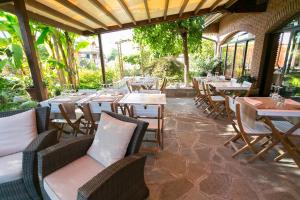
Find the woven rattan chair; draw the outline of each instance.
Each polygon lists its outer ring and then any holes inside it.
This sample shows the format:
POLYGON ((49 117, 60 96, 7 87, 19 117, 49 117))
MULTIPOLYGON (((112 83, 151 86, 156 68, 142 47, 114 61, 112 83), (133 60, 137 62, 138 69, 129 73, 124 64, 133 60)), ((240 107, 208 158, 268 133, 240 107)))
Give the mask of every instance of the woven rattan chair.
MULTIPOLYGON (((38 136, 23 152, 23 158, 22 167, 23 169, 22 174, 22 178, 17 180, 0 184, 0 200, 12 200, 41 199, 41 195, 38 178, 37 169, 37 152, 48 147, 57 143, 57 130, 48 130, 49 118, 50 111, 48 107, 36 108, 36 117, 38 136)), ((0 113, 0 118, 11 116, 25 111, 27 110, 19 110, 17 111, 4 112, 0 113)))
MULTIPOLYGON (((95 200, 101 199, 110 200, 118 199, 119 200, 139 200, 144 199, 149 195, 149 191, 144 181, 144 166, 146 157, 140 154, 137 154, 141 145, 148 123, 111 112, 103 111, 104 112, 115 118, 123 121, 137 124, 137 128, 135 130, 128 146, 125 158, 117 162, 106 168, 78 189, 77 199, 84 200, 84 199, 95 200)), ((43 181, 46 176, 82 157, 86 154, 93 141, 93 136, 89 135, 73 139, 73 140, 58 144, 52 147, 39 152, 38 157, 38 169, 43 198, 47 200, 50 199, 43 185, 43 181)))

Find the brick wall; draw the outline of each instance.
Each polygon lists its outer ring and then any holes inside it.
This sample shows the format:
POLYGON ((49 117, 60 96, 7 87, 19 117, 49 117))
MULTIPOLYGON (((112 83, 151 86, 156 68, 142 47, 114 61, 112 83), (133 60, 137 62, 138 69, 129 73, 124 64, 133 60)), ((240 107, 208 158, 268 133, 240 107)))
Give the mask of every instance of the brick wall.
POLYGON ((279 28, 291 18, 295 15, 300 12, 300 0, 269 0, 268 8, 266 12, 258 13, 237 14, 237 13, 227 15, 223 17, 219 24, 219 31, 218 36, 223 39, 221 43, 232 34, 233 34, 239 31, 244 31, 249 32, 255 35, 255 42, 254 51, 252 59, 251 74, 256 77, 260 77, 261 73, 260 69, 262 68, 263 64, 263 52, 266 36, 265 38, 266 33, 269 33, 279 28))

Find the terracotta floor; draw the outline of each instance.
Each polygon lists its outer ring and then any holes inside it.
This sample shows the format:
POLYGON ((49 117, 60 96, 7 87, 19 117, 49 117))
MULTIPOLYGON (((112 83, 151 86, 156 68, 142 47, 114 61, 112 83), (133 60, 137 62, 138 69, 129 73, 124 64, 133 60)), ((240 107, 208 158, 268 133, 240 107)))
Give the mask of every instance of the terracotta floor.
POLYGON ((201 110, 196 109, 191 99, 174 99, 168 99, 168 104, 166 108, 165 145, 165 149, 154 155, 149 155, 147 161, 145 172, 146 181, 150 191, 150 195, 149 200, 154 200, 158 199, 169 200, 183 199, 190 200, 213 199, 220 200, 224 199, 245 200, 254 200, 258 199, 265 200, 289 200, 300 199, 300 171, 292 162, 277 163, 273 162, 270 154, 265 161, 259 160, 252 164, 245 163, 245 159, 249 154, 242 155, 235 159, 231 158, 233 150, 228 147, 223 146, 224 141, 234 132, 231 126, 226 124, 226 120, 215 120, 207 118, 203 115, 201 110))

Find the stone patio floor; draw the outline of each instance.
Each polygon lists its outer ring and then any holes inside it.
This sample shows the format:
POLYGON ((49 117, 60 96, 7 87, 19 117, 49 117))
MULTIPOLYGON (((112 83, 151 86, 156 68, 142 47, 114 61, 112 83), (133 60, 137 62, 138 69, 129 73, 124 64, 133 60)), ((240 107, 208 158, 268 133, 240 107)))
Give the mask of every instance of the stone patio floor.
POLYGON ((174 200, 178 199, 191 200, 211 199, 222 200, 289 200, 300 199, 300 170, 289 160, 279 163, 273 162, 270 154, 264 161, 259 160, 251 164, 246 164, 245 159, 250 154, 244 154, 234 159, 230 157, 233 151, 230 147, 224 147, 223 143, 234 133, 233 128, 226 121, 226 119, 212 119, 205 116, 202 111, 194 106, 192 99, 169 98, 166 108, 165 139, 165 146, 164 150, 157 153, 148 155, 145 171, 145 176, 146 182, 150 190, 150 195, 149 200, 174 200))

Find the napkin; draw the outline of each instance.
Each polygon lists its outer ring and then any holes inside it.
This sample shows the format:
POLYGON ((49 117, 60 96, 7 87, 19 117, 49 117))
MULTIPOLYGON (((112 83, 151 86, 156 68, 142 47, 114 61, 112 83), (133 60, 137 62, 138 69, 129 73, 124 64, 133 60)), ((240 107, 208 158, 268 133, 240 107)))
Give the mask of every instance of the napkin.
POLYGON ((246 97, 244 97, 244 100, 251 105, 256 106, 258 106, 262 104, 262 102, 261 101, 246 97))

